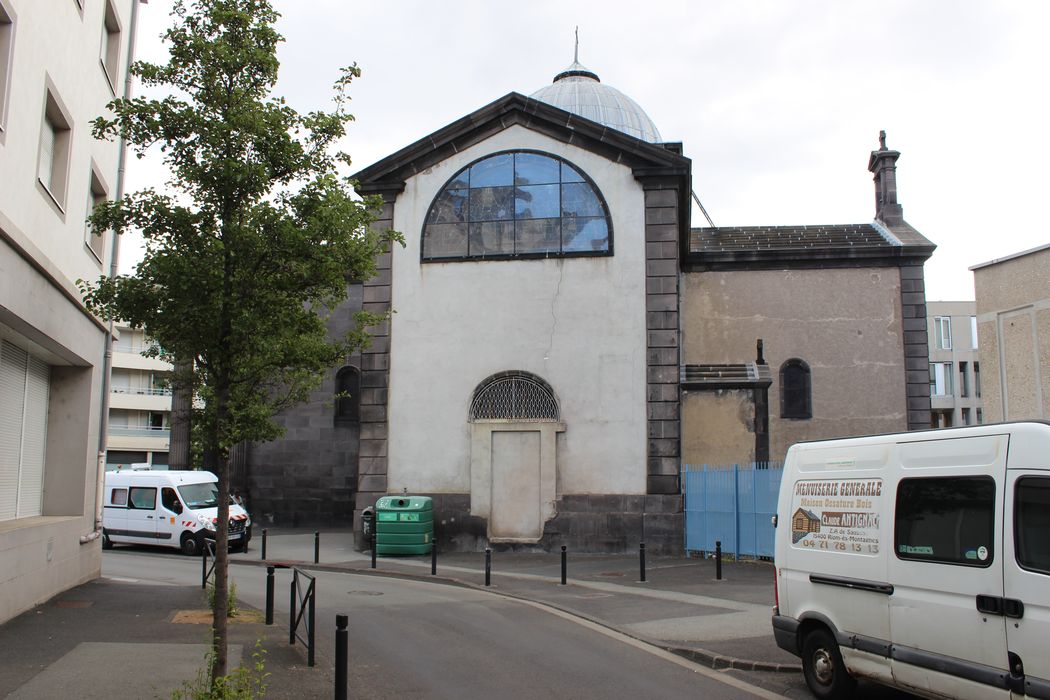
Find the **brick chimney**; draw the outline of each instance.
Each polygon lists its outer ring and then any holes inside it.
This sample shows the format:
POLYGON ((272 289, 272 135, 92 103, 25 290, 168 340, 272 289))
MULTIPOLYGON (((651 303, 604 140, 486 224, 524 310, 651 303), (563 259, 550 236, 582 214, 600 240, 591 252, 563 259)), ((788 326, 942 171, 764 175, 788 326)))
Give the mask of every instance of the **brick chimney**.
POLYGON ((896 174, 896 162, 901 152, 887 149, 886 144, 886 133, 883 129, 879 134, 880 149, 871 153, 868 168, 874 175, 876 199, 876 219, 890 225, 903 223, 903 210, 897 199, 896 174))

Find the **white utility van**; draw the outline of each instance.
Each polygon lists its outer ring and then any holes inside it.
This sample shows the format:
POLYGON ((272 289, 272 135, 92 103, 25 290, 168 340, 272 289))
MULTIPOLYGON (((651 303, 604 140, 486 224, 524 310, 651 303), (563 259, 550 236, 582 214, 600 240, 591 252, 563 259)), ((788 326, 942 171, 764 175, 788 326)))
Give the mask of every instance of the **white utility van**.
POLYGON ((801 657, 807 685, 818 698, 850 698, 856 677, 872 680, 930 698, 1050 698, 1050 422, 1021 422, 804 443, 791 446, 786 458, 775 524, 776 606, 772 626, 779 646, 801 657))
MULTIPOLYGON (((199 554, 206 540, 214 541, 217 518, 218 479, 208 471, 166 471, 135 470, 107 472, 105 476, 102 548, 109 549, 114 543, 147 544, 180 548, 186 555, 199 554)), ((231 547, 246 552, 251 536, 251 522, 247 512, 233 501, 230 506, 229 539, 231 547)))

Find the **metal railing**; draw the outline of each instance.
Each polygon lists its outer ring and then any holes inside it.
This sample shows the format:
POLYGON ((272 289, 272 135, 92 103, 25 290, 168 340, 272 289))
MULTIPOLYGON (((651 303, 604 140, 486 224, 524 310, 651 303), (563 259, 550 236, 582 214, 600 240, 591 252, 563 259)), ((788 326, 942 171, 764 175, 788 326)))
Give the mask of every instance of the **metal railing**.
POLYGON ((157 428, 145 426, 135 427, 117 427, 111 425, 108 430, 108 434, 112 436, 129 437, 137 437, 166 438, 170 436, 170 428, 157 428))
POLYGON ((209 579, 213 579, 216 560, 215 556, 214 545, 211 541, 205 540, 202 549, 202 589, 206 589, 209 579), (209 555, 211 559, 211 563, 209 567, 209 555))
POLYGON ((313 667, 315 663, 315 616, 316 578, 297 568, 293 568, 293 578, 290 588, 290 622, 289 644, 294 645, 297 639, 307 646, 308 666, 313 667), (301 624, 304 629, 306 638, 299 635, 298 631, 301 624), (308 584, 304 588, 301 579, 308 580, 308 584))
POLYGON ((171 396, 173 391, 169 388, 156 388, 122 387, 111 387, 111 392, 115 394, 130 395, 166 396, 171 396))

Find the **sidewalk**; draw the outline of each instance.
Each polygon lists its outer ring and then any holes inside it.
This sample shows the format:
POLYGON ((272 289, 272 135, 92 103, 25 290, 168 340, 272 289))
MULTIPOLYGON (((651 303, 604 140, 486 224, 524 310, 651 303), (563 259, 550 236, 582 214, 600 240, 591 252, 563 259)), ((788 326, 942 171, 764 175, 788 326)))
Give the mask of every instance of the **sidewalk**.
MULTIPOLYGON (((567 554, 567 586, 560 585, 560 555, 493 551, 491 567, 491 586, 486 590, 545 604, 587 619, 715 668, 799 672, 800 660, 776 646, 772 633, 773 569, 769 562, 723 561, 722 580, 717 580, 714 559, 646 556, 646 583, 641 583, 638 553, 627 555, 567 554)), ((430 557, 377 557, 377 568, 372 570, 370 552, 354 552, 351 531, 327 531, 321 534, 319 564, 313 564, 314 540, 313 530, 270 529, 267 539, 267 560, 313 569, 385 576, 393 575, 484 589, 484 553, 439 553, 436 576, 432 576, 430 557)), ((255 537, 250 553, 231 555, 234 565, 261 565, 261 537, 255 537)))
MULTIPOLYGON (((544 604, 589 620, 712 667, 770 671, 798 671, 798 659, 775 647, 770 625, 773 584, 773 567, 763 562, 723 562, 723 581, 716 580, 713 560, 647 556, 646 583, 641 583, 638 555, 568 555, 567 586, 560 585, 560 555, 493 551, 490 587, 484 586, 484 553, 439 553, 436 576, 432 576, 430 557, 380 557, 372 570, 370 553, 355 552, 350 531, 326 531, 321 534, 319 564, 314 564, 313 530, 268 529, 266 562, 261 560, 261 532, 256 533, 248 553, 231 554, 231 566, 297 565, 301 568, 413 579, 475 588, 544 604)), ((170 698, 171 691, 203 672, 210 622, 180 623, 175 618, 180 611, 207 609, 207 596, 200 588, 103 578, 78 586, 0 626, 0 698, 39 700, 75 695, 79 698, 170 698)), ((307 667, 303 645, 289 646, 284 627, 267 627, 260 621, 229 625, 229 668, 250 660, 257 639, 263 641, 269 698, 329 697, 333 688, 332 668, 307 667)))
MULTIPOLYGON (((209 643, 210 621, 177 623, 176 613, 208 609, 206 593, 198 586, 178 586, 100 578, 69 590, 0 626, 0 696, 15 700, 50 700, 69 697, 112 700, 119 698, 170 698, 172 692, 204 672, 209 643)), ((243 661, 250 663, 257 639, 263 641, 269 698, 329 697, 332 692, 333 680, 330 669, 307 667, 302 646, 289 646, 286 628, 267 627, 262 622, 230 623, 228 668, 235 668, 243 661)))

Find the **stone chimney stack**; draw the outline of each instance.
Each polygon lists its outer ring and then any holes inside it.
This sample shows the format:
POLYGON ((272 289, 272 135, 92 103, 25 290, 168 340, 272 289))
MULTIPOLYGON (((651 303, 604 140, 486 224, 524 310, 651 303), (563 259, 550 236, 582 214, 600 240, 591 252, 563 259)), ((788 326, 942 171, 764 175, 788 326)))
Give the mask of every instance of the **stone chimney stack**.
POLYGON ((880 146, 879 150, 871 152, 868 168, 874 175, 874 179, 876 195, 876 219, 890 225, 903 223, 903 210, 897 199, 896 172, 896 162, 901 152, 887 149, 886 144, 886 131, 880 131, 880 146))

